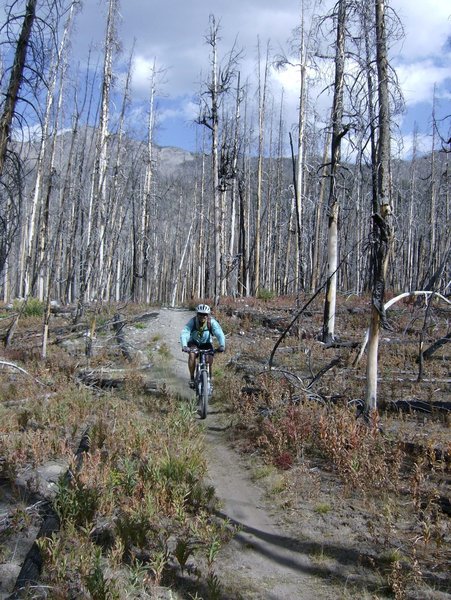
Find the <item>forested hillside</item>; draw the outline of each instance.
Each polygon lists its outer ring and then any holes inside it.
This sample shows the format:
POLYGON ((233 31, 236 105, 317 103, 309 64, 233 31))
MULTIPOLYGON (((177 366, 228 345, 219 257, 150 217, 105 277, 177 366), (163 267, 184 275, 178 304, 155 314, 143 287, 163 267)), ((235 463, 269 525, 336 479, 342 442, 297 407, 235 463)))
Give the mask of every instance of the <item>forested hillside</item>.
POLYGON ((299 124, 284 121, 283 100, 272 95, 268 72, 275 63, 281 68, 289 58, 262 53, 257 82, 240 81, 240 51, 220 48, 220 27, 212 16, 206 47, 211 67, 199 93, 199 152, 157 147, 154 140, 157 119, 155 78, 151 80, 147 123, 143 123, 138 135, 128 127, 133 108, 130 86, 131 70, 114 85, 116 49, 114 23, 119 9, 116 1, 111 0, 105 30, 103 72, 76 72, 71 64, 70 38, 79 7, 68 1, 64 14, 59 2, 47 3, 45 16, 39 3, 13 4, 4 27, 6 60, 2 76, 1 197, 0 290, 5 303, 19 297, 78 304, 126 300, 179 304, 190 298, 271 293, 282 295, 314 290, 333 274, 339 292, 359 294, 371 288, 372 256, 378 233, 372 217, 387 202, 394 220, 387 274, 389 287, 395 292, 419 289, 439 290, 449 279, 449 177, 446 122, 432 123, 430 153, 414 152, 409 160, 396 159, 401 141, 396 129, 396 116, 402 108, 402 100, 389 61, 390 40, 400 26, 391 12, 386 18, 387 30, 378 28, 378 14, 358 3, 338 2, 340 10, 303 24, 310 45, 300 45, 301 29, 294 32, 301 67, 329 64, 331 108, 329 124, 317 116, 309 92, 314 74, 300 68, 299 124), (380 97, 381 80, 387 84, 386 107, 380 97), (33 121, 41 125, 30 142, 33 121), (330 43, 326 57, 320 53, 325 43, 330 43))

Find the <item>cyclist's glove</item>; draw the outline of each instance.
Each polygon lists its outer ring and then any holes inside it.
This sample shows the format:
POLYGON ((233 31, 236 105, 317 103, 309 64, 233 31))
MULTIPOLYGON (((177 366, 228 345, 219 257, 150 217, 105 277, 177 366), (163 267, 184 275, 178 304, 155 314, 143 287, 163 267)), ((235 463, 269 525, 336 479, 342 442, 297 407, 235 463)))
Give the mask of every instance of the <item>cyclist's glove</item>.
POLYGON ((189 352, 189 347, 187 346, 183 346, 182 351, 185 352, 189 352))
POLYGON ((217 350, 217 352, 224 352, 225 350, 224 346, 219 346, 217 350))

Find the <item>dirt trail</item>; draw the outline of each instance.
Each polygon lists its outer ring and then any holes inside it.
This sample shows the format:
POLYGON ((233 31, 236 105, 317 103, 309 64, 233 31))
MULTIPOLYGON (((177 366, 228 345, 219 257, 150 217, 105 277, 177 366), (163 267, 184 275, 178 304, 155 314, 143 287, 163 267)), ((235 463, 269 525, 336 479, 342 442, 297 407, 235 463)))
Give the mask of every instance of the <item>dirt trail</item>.
MULTIPOLYGON (((251 480, 249 469, 237 453, 230 448, 226 435, 228 417, 216 407, 213 399, 209 414, 205 422, 199 420, 199 426, 205 426, 208 456, 208 470, 210 483, 214 486, 221 503, 221 516, 239 527, 239 532, 228 546, 222 550, 215 567, 230 599, 242 598, 256 600, 316 599, 321 600, 336 599, 337 595, 327 588, 327 582, 321 579, 298 541, 289 537, 276 523, 276 517, 264 499, 262 490, 251 480)), ((172 353, 172 373, 166 384, 178 392, 189 397, 187 359, 180 349, 179 336, 181 329, 194 313, 180 310, 162 310, 158 318, 149 323, 149 327, 139 333, 149 339, 153 332, 160 335, 172 353)), ((233 348, 229 348, 228 353, 233 352, 233 348)))

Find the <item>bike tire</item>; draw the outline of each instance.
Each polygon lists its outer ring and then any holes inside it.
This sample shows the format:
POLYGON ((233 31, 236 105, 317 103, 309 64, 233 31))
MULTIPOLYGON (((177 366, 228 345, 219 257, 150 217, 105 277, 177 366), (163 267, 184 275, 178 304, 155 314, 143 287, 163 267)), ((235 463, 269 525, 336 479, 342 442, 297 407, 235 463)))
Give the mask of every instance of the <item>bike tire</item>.
POLYGON ((205 419, 207 415, 208 411, 209 390, 208 375, 206 371, 201 372, 200 400, 199 413, 201 419, 205 419))

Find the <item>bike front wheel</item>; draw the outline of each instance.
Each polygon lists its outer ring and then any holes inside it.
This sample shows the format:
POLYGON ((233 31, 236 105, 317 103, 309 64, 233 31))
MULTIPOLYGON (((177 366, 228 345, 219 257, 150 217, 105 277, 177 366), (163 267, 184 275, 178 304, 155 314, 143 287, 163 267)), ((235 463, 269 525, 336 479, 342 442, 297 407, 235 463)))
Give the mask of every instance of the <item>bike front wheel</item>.
POLYGON ((205 419, 207 415, 208 411, 209 389, 208 375, 206 371, 202 371, 201 376, 200 394, 199 401, 199 414, 201 419, 205 419))

